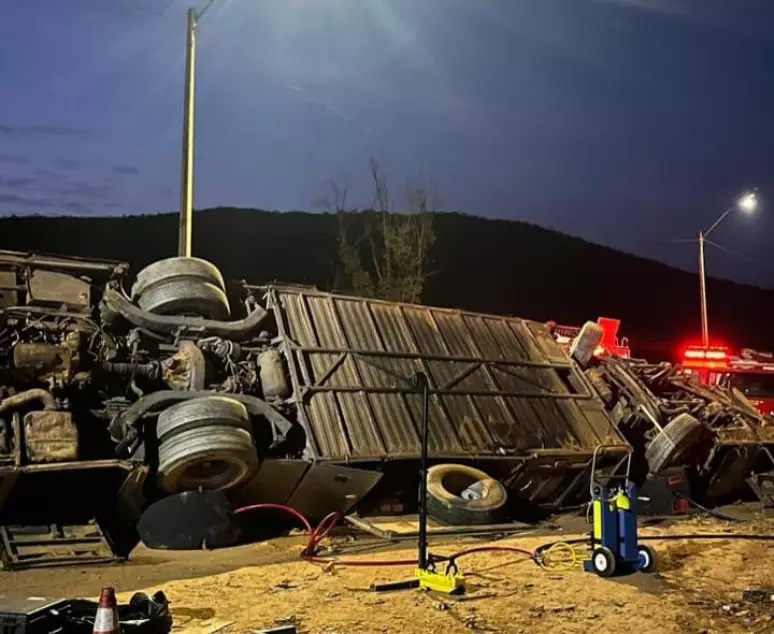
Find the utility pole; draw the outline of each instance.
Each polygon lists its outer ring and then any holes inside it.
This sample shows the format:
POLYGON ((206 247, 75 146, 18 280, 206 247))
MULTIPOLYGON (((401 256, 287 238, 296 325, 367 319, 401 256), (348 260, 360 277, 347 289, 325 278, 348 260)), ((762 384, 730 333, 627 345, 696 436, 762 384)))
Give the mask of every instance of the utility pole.
POLYGON ((196 32, 198 17, 196 10, 190 7, 187 12, 187 36, 185 90, 184 114, 182 144, 181 186, 179 216, 178 256, 183 257, 191 257, 193 209, 194 142, 195 78, 196 32))
POLYGON ((194 188, 194 159, 195 111, 196 35, 199 20, 212 5, 215 0, 208 0, 204 7, 198 12, 192 8, 187 10, 186 47, 185 92, 182 149, 181 185, 179 217, 178 257, 190 257, 192 249, 193 198, 194 188))
POLYGON ((705 265, 705 245, 704 232, 699 232, 698 236, 699 246, 699 273, 700 291, 701 313, 701 324, 702 344, 705 350, 709 347, 709 335, 708 324, 707 301, 705 265))

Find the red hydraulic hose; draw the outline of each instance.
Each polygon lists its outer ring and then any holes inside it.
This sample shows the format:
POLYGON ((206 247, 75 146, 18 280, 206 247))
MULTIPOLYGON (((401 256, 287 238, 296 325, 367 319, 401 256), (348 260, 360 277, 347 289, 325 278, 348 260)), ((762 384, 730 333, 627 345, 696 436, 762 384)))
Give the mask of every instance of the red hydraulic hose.
MULTIPOLYGON (((371 560, 367 561, 355 560, 345 560, 317 556, 318 547, 321 541, 329 535, 340 519, 340 515, 334 511, 321 520, 317 527, 313 528, 310 521, 303 514, 291 507, 279 504, 262 503, 243 507, 234 510, 234 514, 260 510, 274 510, 281 511, 292 516, 302 523, 310 538, 301 553, 301 558, 311 563, 322 564, 328 564, 333 563, 344 566, 371 567, 402 566, 417 565, 417 559, 403 560, 371 560)), ((522 554, 531 559, 535 557, 534 553, 520 548, 503 546, 493 546, 489 547, 476 547, 464 550, 448 557, 442 556, 433 558, 437 562, 452 562, 461 557, 471 554, 483 552, 508 552, 522 554)))
POLYGON ((319 543, 330 533, 337 524, 340 518, 338 513, 330 513, 314 529, 306 517, 297 510, 285 505, 277 504, 263 503, 237 508, 233 514, 239 514, 244 512, 260 510, 274 510, 281 511, 293 516, 303 524, 309 536, 307 544, 301 553, 301 558, 312 563, 323 564, 335 563, 336 565, 365 567, 370 566, 404 566, 412 565, 416 566, 417 562, 415 559, 407 560, 381 560, 371 561, 343 560, 323 557, 316 555, 319 543))

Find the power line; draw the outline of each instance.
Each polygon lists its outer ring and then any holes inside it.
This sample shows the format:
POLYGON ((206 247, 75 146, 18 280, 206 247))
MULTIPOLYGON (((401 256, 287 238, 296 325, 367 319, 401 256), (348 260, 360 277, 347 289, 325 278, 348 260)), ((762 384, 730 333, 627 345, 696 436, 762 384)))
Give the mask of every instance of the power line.
POLYGON ((710 240, 705 239, 705 243, 715 247, 727 253, 749 262, 762 266, 765 268, 770 269, 774 268, 771 264, 750 257, 742 253, 729 248, 710 240))

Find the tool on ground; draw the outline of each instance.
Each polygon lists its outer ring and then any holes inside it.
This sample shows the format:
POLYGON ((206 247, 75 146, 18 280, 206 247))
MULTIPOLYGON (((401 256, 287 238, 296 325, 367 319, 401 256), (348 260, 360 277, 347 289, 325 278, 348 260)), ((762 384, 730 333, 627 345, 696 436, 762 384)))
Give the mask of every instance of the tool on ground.
POLYGON ((94 622, 93 634, 120 634, 120 628, 115 590, 111 587, 102 588, 94 622))
POLYGON ((430 389, 428 376, 423 372, 419 372, 414 376, 413 383, 422 396, 422 418, 420 471, 418 503, 418 516, 419 520, 417 566, 414 572, 414 579, 372 586, 373 590, 382 592, 418 588, 449 594, 458 594, 465 591, 465 578, 459 571, 455 561, 440 557, 435 557, 429 552, 427 534, 427 481, 429 450, 429 411, 430 389), (435 565, 442 562, 446 562, 445 572, 439 572, 435 565))
POLYGON ((610 577, 616 574, 638 571, 650 572, 655 568, 656 558, 652 549, 638 542, 636 505, 638 500, 637 489, 630 479, 632 452, 630 447, 619 445, 600 445, 595 448, 592 458, 590 481, 591 508, 592 518, 590 535, 591 549, 591 558, 584 562, 584 571, 594 572, 601 577, 610 577), (598 456, 606 450, 628 448, 625 471, 622 475, 616 475, 615 471, 607 477, 602 476, 597 469, 598 456))

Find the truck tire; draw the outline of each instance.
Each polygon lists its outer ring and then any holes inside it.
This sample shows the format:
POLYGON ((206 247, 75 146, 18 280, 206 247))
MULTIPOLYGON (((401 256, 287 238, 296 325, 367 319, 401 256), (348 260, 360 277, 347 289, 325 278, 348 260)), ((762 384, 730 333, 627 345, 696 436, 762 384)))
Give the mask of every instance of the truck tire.
POLYGON ((140 271, 131 291, 131 298, 145 311, 161 315, 195 315, 210 319, 223 320, 229 317, 230 309, 225 290, 225 285, 222 275, 214 265, 204 260, 196 258, 177 257, 158 261, 140 271))
POLYGON ((427 469, 427 510, 428 516, 444 524, 459 526, 494 524, 502 520, 507 500, 507 491, 503 485, 482 471, 468 466, 456 464, 440 464, 427 469))
POLYGON ((651 442, 646 449, 645 455, 648 466, 650 472, 655 474, 671 465, 678 465, 695 446, 701 442, 706 431, 701 422, 688 413, 681 413, 674 417, 651 442))
POLYGON ((239 486, 252 478, 258 467, 258 458, 251 431, 252 425, 246 409, 242 403, 224 396, 209 396, 181 402, 166 409, 159 416, 157 426, 158 452, 159 456, 158 477, 160 489, 170 493, 188 490, 228 490, 239 486))

